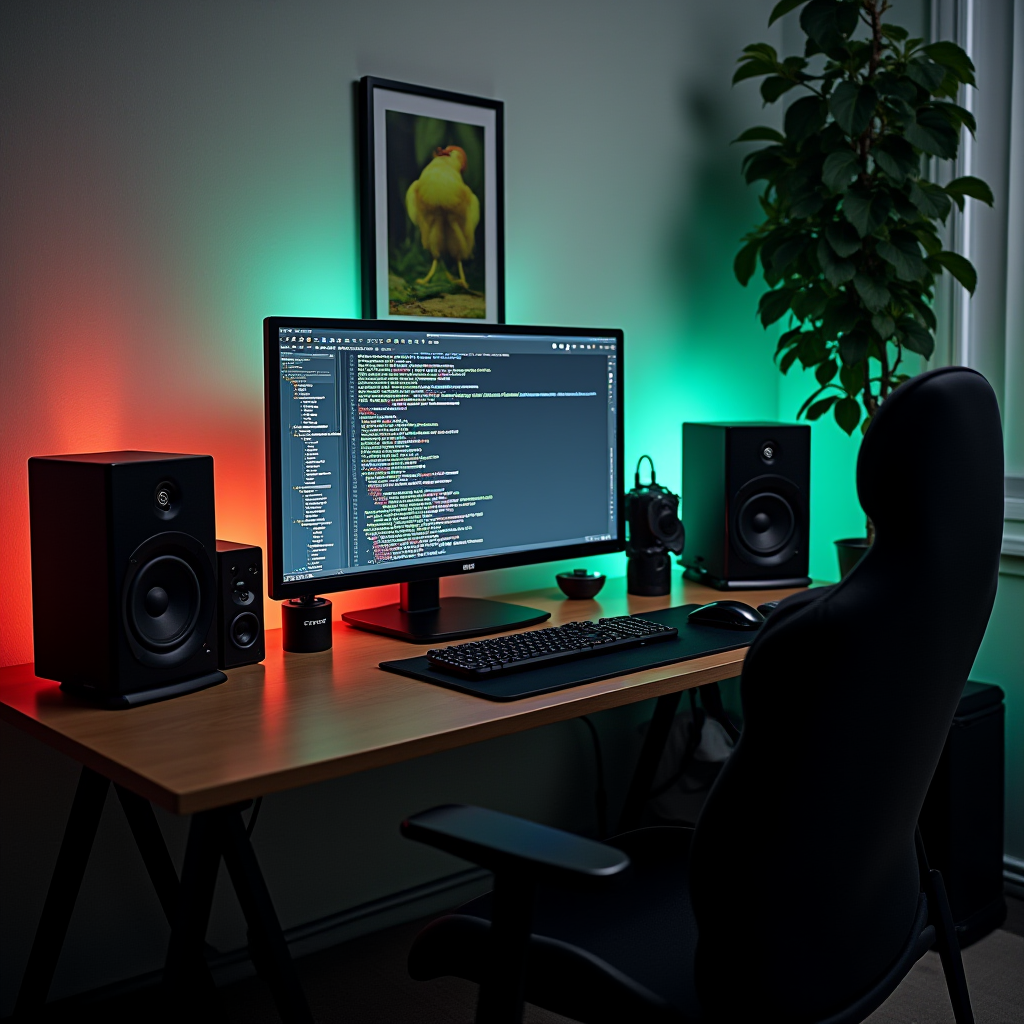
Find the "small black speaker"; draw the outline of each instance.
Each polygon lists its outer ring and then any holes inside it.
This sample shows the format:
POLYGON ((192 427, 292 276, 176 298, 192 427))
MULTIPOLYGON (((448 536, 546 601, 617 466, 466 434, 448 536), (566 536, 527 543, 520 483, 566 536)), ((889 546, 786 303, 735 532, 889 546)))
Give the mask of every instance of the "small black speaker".
POLYGON ((127 451, 31 458, 28 465, 29 480, 35 673, 60 682, 64 690, 109 707, 128 707, 204 688, 227 679, 217 668, 215 543, 213 461, 209 456, 127 451))
POLYGON ((227 541, 216 540, 218 575, 218 607, 217 616, 219 668, 227 669, 260 662, 265 656, 262 579, 262 551, 260 547, 227 541))
POLYGON ((768 423, 683 423, 683 523, 687 534, 683 562, 688 577, 719 589, 733 589, 798 586, 809 584, 808 570, 810 474, 810 427, 803 425, 768 423))

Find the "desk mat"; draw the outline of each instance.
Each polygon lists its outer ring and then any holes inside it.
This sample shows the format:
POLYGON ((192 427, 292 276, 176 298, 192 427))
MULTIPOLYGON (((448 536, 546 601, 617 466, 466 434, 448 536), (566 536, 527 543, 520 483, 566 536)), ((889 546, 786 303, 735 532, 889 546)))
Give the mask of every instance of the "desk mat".
POLYGON ((735 631, 687 623, 687 615, 697 604, 688 604, 641 615, 644 619, 679 628, 679 635, 675 638, 643 646, 586 657, 578 660, 490 677, 478 681, 435 670, 425 656, 379 663, 384 670, 494 701, 510 701, 543 694, 582 684, 749 646, 758 631, 735 631))

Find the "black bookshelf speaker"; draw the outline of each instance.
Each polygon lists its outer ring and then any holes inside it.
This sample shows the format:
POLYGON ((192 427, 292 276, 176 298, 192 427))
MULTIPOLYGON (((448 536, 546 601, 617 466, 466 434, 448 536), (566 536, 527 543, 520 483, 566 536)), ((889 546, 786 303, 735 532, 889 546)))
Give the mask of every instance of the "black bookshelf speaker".
POLYGON ((215 535, 213 461, 209 456, 125 451, 30 458, 29 478, 34 649, 36 675, 59 681, 66 691, 109 707, 129 707, 197 690, 227 679, 217 668, 215 535))
POLYGON ((218 577, 217 623, 218 651, 218 668, 227 669, 260 662, 265 659, 264 627, 262 549, 256 546, 221 540, 216 540, 216 550, 218 577))
POLYGON ((720 589, 764 588, 807 585, 810 514, 810 428, 805 425, 770 423, 683 423, 683 471, 682 518, 687 535, 683 560, 687 577, 720 589))

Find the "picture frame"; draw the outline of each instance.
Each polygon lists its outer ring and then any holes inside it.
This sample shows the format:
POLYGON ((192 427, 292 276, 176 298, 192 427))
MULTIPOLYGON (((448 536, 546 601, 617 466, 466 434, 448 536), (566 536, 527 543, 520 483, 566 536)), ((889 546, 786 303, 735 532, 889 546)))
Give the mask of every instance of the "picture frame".
POLYGON ((503 102, 369 76, 359 82, 362 309, 363 318, 413 321, 446 320, 503 323, 505 318, 504 244, 503 102))

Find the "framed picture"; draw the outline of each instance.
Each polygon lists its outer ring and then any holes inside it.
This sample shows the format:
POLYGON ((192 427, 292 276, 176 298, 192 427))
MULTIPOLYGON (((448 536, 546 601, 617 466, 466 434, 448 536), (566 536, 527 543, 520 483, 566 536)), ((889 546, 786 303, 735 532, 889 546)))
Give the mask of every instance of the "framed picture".
POLYGON ((441 319, 504 323, 503 104, 499 102, 366 76, 360 81, 363 317, 377 319, 441 319))

